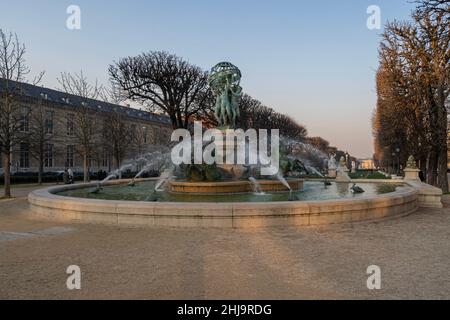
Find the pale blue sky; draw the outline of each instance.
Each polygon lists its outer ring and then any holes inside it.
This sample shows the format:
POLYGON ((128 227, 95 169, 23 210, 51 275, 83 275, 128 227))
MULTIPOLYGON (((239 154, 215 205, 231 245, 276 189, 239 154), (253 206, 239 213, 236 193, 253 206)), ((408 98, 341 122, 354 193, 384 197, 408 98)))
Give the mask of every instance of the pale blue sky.
POLYGON ((320 135, 338 147, 360 157, 370 157, 373 152, 370 118, 376 101, 374 81, 380 30, 371 31, 366 28, 367 6, 380 5, 383 23, 387 20, 407 18, 412 8, 408 0, 330 0, 316 1, 296 0, 288 1, 234 0, 220 1, 206 0, 146 1, 66 0, 10 1, 0 0, 0 28, 18 33, 19 39, 27 45, 27 60, 34 72, 46 70, 43 85, 53 88, 57 85, 56 79, 61 71, 75 72, 83 69, 86 75, 103 83, 107 81, 107 67, 114 59, 150 50, 165 50, 176 54, 205 69, 222 60, 230 61, 242 70, 244 91, 277 110, 288 114, 307 127, 311 136, 320 135), (81 30, 71 31, 66 28, 66 9, 71 3, 81 7, 81 30))

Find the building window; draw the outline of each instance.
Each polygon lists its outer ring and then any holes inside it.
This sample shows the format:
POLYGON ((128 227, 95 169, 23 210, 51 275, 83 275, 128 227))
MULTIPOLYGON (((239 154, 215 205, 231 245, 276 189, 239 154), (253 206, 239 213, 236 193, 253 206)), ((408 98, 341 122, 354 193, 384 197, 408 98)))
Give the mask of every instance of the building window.
POLYGON ((136 134, 137 126, 134 124, 133 123, 130 127, 131 134, 130 137, 131 135, 131 140, 132 142, 136 141, 136 134))
POLYGON ((73 145, 68 145, 67 147, 66 164, 67 167, 74 167, 74 149, 75 149, 73 145))
POLYGON ((49 168, 53 167, 53 153, 54 145, 52 144, 46 144, 44 150, 44 167, 49 168))
POLYGON ((67 135, 72 136, 74 135, 74 116, 73 114, 69 114, 67 117, 67 135))
POLYGON ((52 111, 46 111, 45 116, 45 132, 48 134, 53 134, 54 122, 53 117, 54 119, 54 112, 52 111))
POLYGON ((96 128, 96 119, 92 116, 85 116, 81 122, 82 124, 85 128, 86 132, 87 132, 91 135, 93 135, 96 128))
POLYGON ((20 148, 19 167, 22 168, 29 168, 30 165, 29 160, 29 144, 27 143, 20 143, 20 148))
POLYGON ((22 108, 22 110, 19 123, 19 131, 24 132, 28 132, 29 130, 29 117, 30 109, 28 108, 22 108))

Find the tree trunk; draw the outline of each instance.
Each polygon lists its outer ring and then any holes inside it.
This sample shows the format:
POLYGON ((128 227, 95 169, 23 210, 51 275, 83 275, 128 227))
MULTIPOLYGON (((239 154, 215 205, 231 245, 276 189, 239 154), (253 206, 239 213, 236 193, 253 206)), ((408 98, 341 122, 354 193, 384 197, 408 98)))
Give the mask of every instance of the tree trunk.
POLYGON ((433 150, 430 152, 428 160, 427 177, 427 183, 434 186, 435 184, 436 186, 436 178, 437 164, 438 160, 437 158, 437 154, 433 146, 433 150))
POLYGON ((11 196, 10 176, 10 164, 11 154, 9 150, 5 148, 5 150, 3 154, 3 161, 4 181, 4 196, 10 198, 11 196))
POLYGON ((426 157, 422 157, 419 162, 420 162, 419 167, 419 168, 422 172, 423 175, 425 179, 424 183, 425 182, 427 181, 427 159, 426 157))
POLYGON ((444 92, 444 86, 440 84, 437 95, 438 113, 438 120, 439 122, 438 126, 439 130, 438 135, 439 139, 438 150, 439 154, 438 163, 437 170, 438 168, 438 179, 437 184, 439 188, 441 188, 444 193, 448 193, 448 176, 447 172, 448 168, 448 156, 447 152, 448 146, 447 147, 448 131, 448 117, 447 110, 445 105, 446 99, 444 92))
POLYGON ((444 193, 448 193, 448 175, 447 171, 448 169, 448 165, 447 148, 445 148, 445 150, 441 149, 441 150, 438 163, 438 179, 437 184, 439 188, 441 188, 444 193))
POLYGON ((88 161, 88 157, 87 153, 84 153, 83 156, 83 167, 84 179, 83 179, 85 183, 88 182, 89 182, 89 174, 88 161))
POLYGON ((176 115, 172 113, 169 116, 171 121, 172 127, 174 130, 177 129, 178 129, 177 120, 176 115))

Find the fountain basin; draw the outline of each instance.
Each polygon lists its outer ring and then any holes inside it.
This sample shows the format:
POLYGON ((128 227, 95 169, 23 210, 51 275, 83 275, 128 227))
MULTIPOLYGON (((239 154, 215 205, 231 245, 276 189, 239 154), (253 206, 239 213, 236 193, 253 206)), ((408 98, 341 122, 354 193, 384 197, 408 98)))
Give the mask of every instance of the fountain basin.
MULTIPOLYGON (((228 203, 222 202, 159 202, 83 199, 59 195, 57 193, 69 190, 90 188, 95 187, 96 183, 60 186, 33 191, 28 198, 33 216, 59 221, 72 222, 96 223, 125 226, 193 227, 247 228, 277 226, 309 226, 342 223, 349 223, 387 218, 406 215, 412 213, 421 205, 423 189, 428 189, 427 193, 432 191, 429 186, 411 184, 404 182, 402 187, 391 193, 358 197, 353 199, 321 200, 317 201, 243 202, 228 203)), ((123 184, 128 181, 113 181, 106 185, 123 184)), ((438 192, 432 196, 438 198, 438 192)), ((384 181, 385 184, 393 181, 384 181)))
MULTIPOLYGON (((177 181, 171 181, 169 184, 169 191, 173 193, 200 194, 217 194, 240 193, 247 193, 253 191, 253 187, 251 182, 247 181, 211 182, 199 182, 177 181)), ((265 192, 285 192, 290 190, 278 180, 258 180, 260 191, 265 192)), ((289 179, 287 182, 293 191, 303 189, 303 180, 299 179, 289 179)))

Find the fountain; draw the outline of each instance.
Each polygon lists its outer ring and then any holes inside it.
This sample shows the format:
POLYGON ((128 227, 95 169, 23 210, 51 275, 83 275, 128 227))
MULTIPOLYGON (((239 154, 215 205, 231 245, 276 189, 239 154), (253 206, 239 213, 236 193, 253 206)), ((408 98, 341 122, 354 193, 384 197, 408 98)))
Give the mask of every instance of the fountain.
MULTIPOLYGON (((212 157, 239 158, 239 150, 247 150, 243 157, 244 163, 205 162, 181 163, 176 165, 172 158, 169 164, 167 160, 173 151, 155 151, 124 165, 101 182, 54 187, 33 191, 28 198, 33 214, 54 220, 80 220, 86 222, 139 226, 212 227, 246 228, 270 226, 304 226, 370 220, 408 214, 416 210, 419 205, 441 207, 440 194, 435 188, 416 181, 394 181, 390 180, 358 181, 358 185, 365 191, 364 195, 351 190, 345 158, 341 158, 338 168, 332 155, 328 160, 328 176, 332 177, 336 170, 336 182, 303 179, 311 173, 324 178, 307 153, 311 154, 322 163, 329 157, 311 146, 299 141, 284 141, 278 151, 276 138, 266 145, 271 151, 261 155, 261 143, 257 152, 244 140, 237 146, 228 139, 215 141, 208 145, 188 143, 187 150, 197 149, 200 153, 212 150, 212 157), (121 172, 138 163, 144 165, 131 180, 120 180, 121 172), (140 178, 148 169, 162 172, 159 178, 140 178), (274 170, 271 162, 275 157, 280 167, 274 170), (390 188, 377 188, 385 183, 390 188), (256 156, 258 160, 256 164, 251 162, 256 156)), ((219 125, 213 133, 219 136, 235 128, 239 117, 239 101, 243 91, 240 85, 241 71, 230 63, 224 62, 218 64, 210 71, 209 84, 216 97, 214 113, 219 125)))
POLYGON ((351 180, 348 174, 349 170, 346 163, 345 157, 342 156, 340 160, 338 169, 337 170, 336 182, 350 182, 351 180))
POLYGON ((328 160, 328 177, 331 178, 336 178, 337 174, 337 168, 336 159, 334 154, 330 154, 330 156, 328 160))
MULTIPOLYGON (((220 139, 216 139, 211 144, 216 152, 221 154, 220 163, 212 164, 189 164, 185 166, 185 179, 175 179, 169 182, 169 192, 191 194, 231 194, 253 192, 255 179, 244 178, 252 166, 248 163, 244 164, 234 162, 234 157, 238 155, 241 148, 246 154, 246 160, 252 157, 259 158, 261 168, 263 163, 269 163, 271 159, 254 151, 245 139, 235 144, 234 136, 232 140, 228 139, 231 129, 236 129, 239 116, 239 103, 242 93, 242 88, 240 87, 241 73, 237 67, 228 62, 221 62, 212 68, 208 80, 210 86, 216 98, 214 114, 218 123, 218 127, 215 133, 215 137, 220 135, 220 139), (224 162, 232 157, 233 163, 224 162)), ((301 179, 292 179, 286 180, 279 171, 272 179, 261 179, 257 182, 261 192, 287 192, 293 190, 301 190, 303 182, 301 179)), ((210 145, 203 145, 203 153, 210 145)), ((195 144, 192 149, 196 148, 195 144)))

